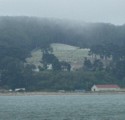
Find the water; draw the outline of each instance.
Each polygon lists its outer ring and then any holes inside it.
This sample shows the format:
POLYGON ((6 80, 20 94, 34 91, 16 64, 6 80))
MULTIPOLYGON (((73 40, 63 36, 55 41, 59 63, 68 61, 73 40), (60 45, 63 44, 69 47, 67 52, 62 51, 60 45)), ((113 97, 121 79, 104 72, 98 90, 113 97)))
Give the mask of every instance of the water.
POLYGON ((50 95, 46 96, 42 95, 44 96, 0 96, 0 120, 125 120, 125 95, 61 95, 63 96, 57 95, 50 95))

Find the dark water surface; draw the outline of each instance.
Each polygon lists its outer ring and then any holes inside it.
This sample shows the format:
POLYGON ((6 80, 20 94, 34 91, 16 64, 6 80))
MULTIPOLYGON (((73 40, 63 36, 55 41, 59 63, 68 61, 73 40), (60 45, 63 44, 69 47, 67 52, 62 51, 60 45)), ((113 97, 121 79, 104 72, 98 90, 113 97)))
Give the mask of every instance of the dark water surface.
POLYGON ((125 95, 64 95, 60 96, 60 95, 46 95, 41 96, 0 96, 0 120, 125 120, 125 95))

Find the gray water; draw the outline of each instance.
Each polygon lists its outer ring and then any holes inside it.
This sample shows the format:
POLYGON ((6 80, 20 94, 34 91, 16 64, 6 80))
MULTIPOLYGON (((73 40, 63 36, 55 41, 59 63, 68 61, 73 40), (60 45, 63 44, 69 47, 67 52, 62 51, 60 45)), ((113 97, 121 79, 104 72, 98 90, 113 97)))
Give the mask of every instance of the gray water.
POLYGON ((125 95, 73 95, 65 95, 61 96, 59 95, 50 95, 46 96, 42 95, 44 96, 0 96, 0 120, 125 120, 125 95))

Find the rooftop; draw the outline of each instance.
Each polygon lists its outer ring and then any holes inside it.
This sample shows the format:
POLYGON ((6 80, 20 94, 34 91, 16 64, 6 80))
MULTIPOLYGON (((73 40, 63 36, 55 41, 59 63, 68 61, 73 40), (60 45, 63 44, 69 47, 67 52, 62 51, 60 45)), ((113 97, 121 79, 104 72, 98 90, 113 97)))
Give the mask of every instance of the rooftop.
POLYGON ((121 88, 117 85, 112 85, 114 84, 110 85, 94 85, 98 88, 121 88))

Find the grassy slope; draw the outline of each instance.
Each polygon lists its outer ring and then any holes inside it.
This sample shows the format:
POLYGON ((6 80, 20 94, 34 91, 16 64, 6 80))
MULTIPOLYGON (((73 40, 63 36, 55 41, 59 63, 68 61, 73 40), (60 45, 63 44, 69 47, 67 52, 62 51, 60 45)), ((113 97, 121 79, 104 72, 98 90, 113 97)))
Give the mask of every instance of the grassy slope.
MULTIPOLYGON (((89 49, 81 49, 78 47, 68 45, 64 44, 59 44, 55 43, 50 46, 52 46, 54 55, 57 56, 60 61, 66 61, 70 63, 71 63, 72 66, 82 66, 83 64, 84 58, 87 57, 88 57, 88 53, 89 49)), ((35 50, 31 52, 31 57, 26 59, 28 63, 33 64, 37 65, 35 66, 41 65, 40 63, 41 57, 42 59, 42 54, 40 50, 35 50)))
POLYGON ((35 50, 31 52, 31 57, 26 58, 27 63, 32 64, 34 64, 36 66, 41 66, 41 63, 40 62, 42 58, 42 54, 40 49, 36 50, 35 50))

